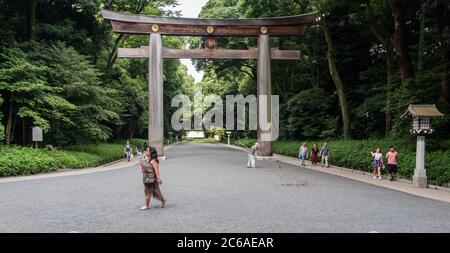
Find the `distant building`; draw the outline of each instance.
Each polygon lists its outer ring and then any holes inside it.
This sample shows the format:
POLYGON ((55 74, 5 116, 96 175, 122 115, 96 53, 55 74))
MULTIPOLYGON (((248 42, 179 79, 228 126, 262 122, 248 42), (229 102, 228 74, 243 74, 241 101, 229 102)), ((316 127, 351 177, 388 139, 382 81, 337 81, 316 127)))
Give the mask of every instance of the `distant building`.
POLYGON ((186 134, 186 138, 205 138, 205 135, 203 131, 187 131, 186 134))

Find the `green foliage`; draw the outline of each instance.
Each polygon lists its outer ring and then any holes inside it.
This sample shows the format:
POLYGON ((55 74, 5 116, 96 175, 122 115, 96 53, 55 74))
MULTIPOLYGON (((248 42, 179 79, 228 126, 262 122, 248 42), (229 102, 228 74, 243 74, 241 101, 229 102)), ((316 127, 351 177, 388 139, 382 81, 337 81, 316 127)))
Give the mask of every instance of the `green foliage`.
POLYGON ((208 143, 217 143, 218 141, 216 139, 212 138, 184 138, 181 140, 187 142, 191 142, 208 143))
POLYGON ((49 84, 45 75, 49 68, 40 64, 29 61, 26 54, 18 48, 3 48, 4 53, 0 57, 0 93, 6 94, 12 102, 13 110, 22 118, 26 117, 32 119, 33 124, 42 127, 44 131, 48 131, 50 127, 49 120, 55 118, 63 110, 69 110, 75 107, 64 99, 61 95, 62 88, 52 86, 49 84))
MULTIPOLYGON (((450 111, 448 86, 449 80, 450 50, 446 28, 445 14, 449 12, 449 6, 441 1, 429 1, 430 8, 423 14, 417 1, 407 2, 408 8, 405 8, 405 20, 407 27, 408 46, 411 50, 411 58, 416 59, 418 50, 424 51, 424 69, 416 72, 416 76, 406 85, 400 81, 400 76, 391 42, 394 26, 391 10, 387 1, 372 1, 325 0, 317 1, 303 0, 297 1, 291 0, 257 1, 243 0, 237 1, 211 0, 202 8, 201 17, 219 17, 250 18, 284 16, 296 15, 318 11, 325 14, 333 42, 336 66, 344 84, 350 112, 351 130, 353 137, 360 139, 381 137, 390 132, 392 137, 407 138, 408 130, 408 122, 401 121, 400 116, 410 103, 436 103, 441 111, 446 112, 450 111), (425 16, 426 21, 425 46, 417 50, 420 17, 425 16), (390 118, 390 122, 385 121, 390 118)), ((271 46, 283 49, 300 49, 303 55, 299 61, 272 61, 272 94, 280 95, 280 135, 286 139, 301 137, 314 138, 322 136, 319 132, 325 129, 323 138, 338 136, 342 134, 342 118, 335 88, 329 72, 327 60, 327 46, 320 27, 314 24, 308 25, 303 38, 271 38, 271 46), (325 91, 328 103, 332 108, 318 108, 317 115, 336 115, 333 119, 320 116, 313 120, 304 120, 303 115, 291 113, 290 108, 296 107, 296 98, 307 98, 299 94, 312 88, 320 88, 325 91), (317 127, 311 122, 319 122, 317 127), (306 126, 304 122, 312 127, 306 126)), ((225 93, 234 94, 238 92, 245 94, 255 93, 255 80, 256 64, 252 61, 206 60, 197 62, 197 67, 205 72, 203 83, 204 90, 221 96, 225 93)), ((218 39, 218 47, 238 49, 254 47, 257 40, 236 38, 218 39)), ((436 135, 448 139, 449 131, 444 130, 444 126, 449 127, 450 120, 437 121, 436 135)), ((190 47, 204 47, 203 40, 193 40, 190 47)), ((313 106, 321 100, 308 103, 313 106)))
POLYGON ((215 127, 210 130, 208 130, 208 134, 213 137, 216 135, 220 136, 220 137, 222 140, 225 136, 225 129, 219 127, 215 127))
POLYGON ((10 148, 4 148, 0 150, 0 176, 7 176, 26 175, 39 173, 46 172, 51 172, 56 170, 62 165, 59 161, 51 156, 44 150, 22 147, 12 147, 10 148))
POLYGON ((313 88, 301 92, 288 101, 286 113, 287 120, 287 124, 284 129, 291 138, 308 138, 329 137, 329 134, 337 131, 337 125, 336 120, 332 113, 333 100, 323 89, 317 88, 313 88))
MULTIPOLYGON (((116 46, 114 41, 117 37, 111 30, 110 22, 99 18, 103 8, 121 11, 140 13, 151 15, 179 15, 164 7, 177 5, 177 0, 137 1, 71 1, 61 0, 56 4, 44 1, 38 3, 36 11, 36 38, 32 41, 28 41, 29 36, 23 32, 28 10, 28 2, 19 3, 9 0, 4 0, 0 12, 1 31, 0 46, 0 95, 9 102, 0 105, 2 112, 9 112, 10 106, 9 100, 13 100, 11 114, 19 116, 11 118, 9 140, 14 143, 29 144, 30 138, 23 136, 19 129, 29 129, 31 125, 39 125, 45 129, 44 141, 59 146, 66 146, 70 144, 100 142, 113 138, 129 138, 135 135, 146 136, 148 117, 147 66, 139 60, 122 60, 111 69, 106 67, 115 46, 136 47, 148 44, 148 37, 135 36, 131 37, 125 36, 116 46)), ((165 63, 170 70, 165 73, 165 108, 170 108, 170 97, 177 92, 186 80, 186 71, 171 71, 178 69, 180 64, 177 59, 165 63)), ((167 38, 164 43, 177 47, 184 46, 184 38, 167 38)), ((9 117, 3 117, 0 125, 7 125, 9 117)))
POLYGON ((95 155, 99 157, 98 161, 96 161, 100 164, 106 163, 114 161, 123 157, 123 145, 117 144, 86 144, 82 145, 77 145, 66 147, 65 150, 72 151, 81 152, 95 155))
POLYGON ((111 136, 111 131, 104 123, 117 118, 118 114, 109 109, 117 103, 109 97, 116 91, 101 86, 99 73, 89 62, 86 57, 79 54, 72 48, 67 47, 61 43, 49 46, 36 43, 24 43, 17 47, 5 48, 5 52, 0 59, 0 91, 13 99, 14 110, 18 116, 24 119, 30 119, 33 125, 41 126, 48 135, 57 144, 64 144, 68 142, 95 142, 107 140, 111 136))
MULTIPOLYGON (((0 177, 26 175, 51 172, 66 168, 76 169, 88 167, 92 167, 118 160, 123 158, 123 146, 125 142, 119 140, 114 143, 108 144, 106 143, 69 146, 63 149, 50 150, 16 146, 4 147, 0 148, 0 177)), ((142 145, 146 140, 134 139, 129 142, 135 146, 139 143, 142 145)))
MULTIPOLYGON (((2 125, 3 114, 0 110, 0 141, 4 140, 5 136, 5 129, 3 123, 2 125)), ((0 106, 1 106, 3 102, 3 99, 0 94, 0 106)))
MULTIPOLYGON (((411 180, 414 173, 415 163, 415 139, 404 140, 390 139, 382 139, 374 140, 331 140, 327 141, 330 151, 329 162, 333 165, 363 171, 371 172, 372 155, 369 153, 379 147, 384 155, 392 144, 396 150, 399 154, 398 163, 398 173, 400 177, 411 180)), ((448 142, 431 142, 427 144, 426 163, 427 176, 429 184, 447 186, 450 181, 450 169, 448 165, 450 161, 450 146, 448 142)), ((273 142, 273 152, 279 154, 294 157, 298 157, 298 152, 300 145, 304 142, 311 148, 314 143, 321 147, 324 141, 313 140, 309 141, 303 141, 277 141, 273 142)), ((242 144, 249 147, 255 143, 255 139, 233 139, 232 143, 239 146, 242 144)), ((382 172, 387 173, 387 170, 382 172)))
POLYGON ((74 109, 67 120, 58 121, 58 129, 54 130, 60 132, 65 132, 66 138, 74 140, 74 142, 97 142, 107 140, 111 135, 111 129, 104 124, 118 118, 118 114, 112 110, 117 106, 117 101, 111 98, 116 92, 114 89, 103 87, 100 78, 100 72, 89 62, 88 58, 76 52, 73 48, 67 47, 64 44, 59 43, 47 47, 38 45, 31 54, 32 58, 37 61, 42 60, 46 62, 51 70, 48 73, 48 79, 53 80, 52 85, 63 89, 64 97, 71 103, 75 105, 74 109))

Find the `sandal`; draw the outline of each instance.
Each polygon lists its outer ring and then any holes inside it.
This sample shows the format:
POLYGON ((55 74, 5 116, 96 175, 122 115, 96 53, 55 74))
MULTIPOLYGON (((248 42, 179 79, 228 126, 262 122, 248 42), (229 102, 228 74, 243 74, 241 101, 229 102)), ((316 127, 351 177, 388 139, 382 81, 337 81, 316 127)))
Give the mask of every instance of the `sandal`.
POLYGON ((144 206, 139 209, 142 211, 149 209, 149 207, 148 206, 144 206))

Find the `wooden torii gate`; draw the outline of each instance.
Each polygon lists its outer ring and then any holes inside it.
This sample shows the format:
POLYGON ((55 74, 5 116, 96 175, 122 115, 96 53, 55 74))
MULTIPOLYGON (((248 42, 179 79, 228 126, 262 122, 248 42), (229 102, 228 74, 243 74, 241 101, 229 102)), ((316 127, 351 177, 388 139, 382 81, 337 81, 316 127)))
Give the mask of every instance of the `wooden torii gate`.
MULTIPOLYGON (((102 11, 104 19, 111 21, 114 32, 126 34, 141 34, 150 36, 150 45, 137 48, 118 48, 118 57, 131 58, 149 58, 149 131, 148 136, 149 144, 157 149, 159 156, 164 157, 163 104, 163 59, 178 58, 186 58, 197 59, 201 58, 226 59, 257 59, 257 96, 268 95, 268 108, 259 108, 258 102, 258 112, 265 111, 267 116, 267 122, 271 122, 271 59, 282 60, 293 60, 300 59, 300 50, 280 50, 276 48, 270 48, 269 40, 270 36, 280 37, 285 36, 300 36, 304 34, 306 24, 314 23, 318 15, 314 13, 296 16, 253 19, 214 19, 180 18, 158 17, 120 13, 107 10, 102 11), (173 36, 204 36, 206 40, 206 49, 176 49, 162 48, 162 35, 173 36), (258 37, 258 47, 245 50, 215 49, 215 36, 258 37)), ((272 156, 272 141, 261 141, 261 134, 265 133, 260 127, 258 122, 258 134, 259 150, 262 156, 272 156)))

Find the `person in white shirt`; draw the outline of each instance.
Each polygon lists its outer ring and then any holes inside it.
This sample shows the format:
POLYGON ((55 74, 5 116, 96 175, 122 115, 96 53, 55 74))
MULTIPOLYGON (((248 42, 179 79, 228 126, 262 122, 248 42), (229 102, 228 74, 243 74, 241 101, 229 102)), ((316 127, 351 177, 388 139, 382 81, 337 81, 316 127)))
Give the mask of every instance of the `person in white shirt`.
POLYGON ((381 174, 381 170, 384 165, 383 162, 383 154, 380 152, 380 148, 378 148, 374 151, 376 152, 371 152, 371 154, 373 158, 372 166, 373 168, 374 179, 377 179, 382 180, 381 174))
POLYGON ((248 155, 248 159, 247 168, 255 168, 255 156, 257 153, 257 152, 259 145, 260 144, 256 143, 250 149, 250 151, 248 155))
POLYGON ((301 166, 305 166, 305 160, 307 159, 308 153, 308 149, 306 145, 306 143, 303 143, 301 147, 299 149, 299 158, 301 161, 301 166))

